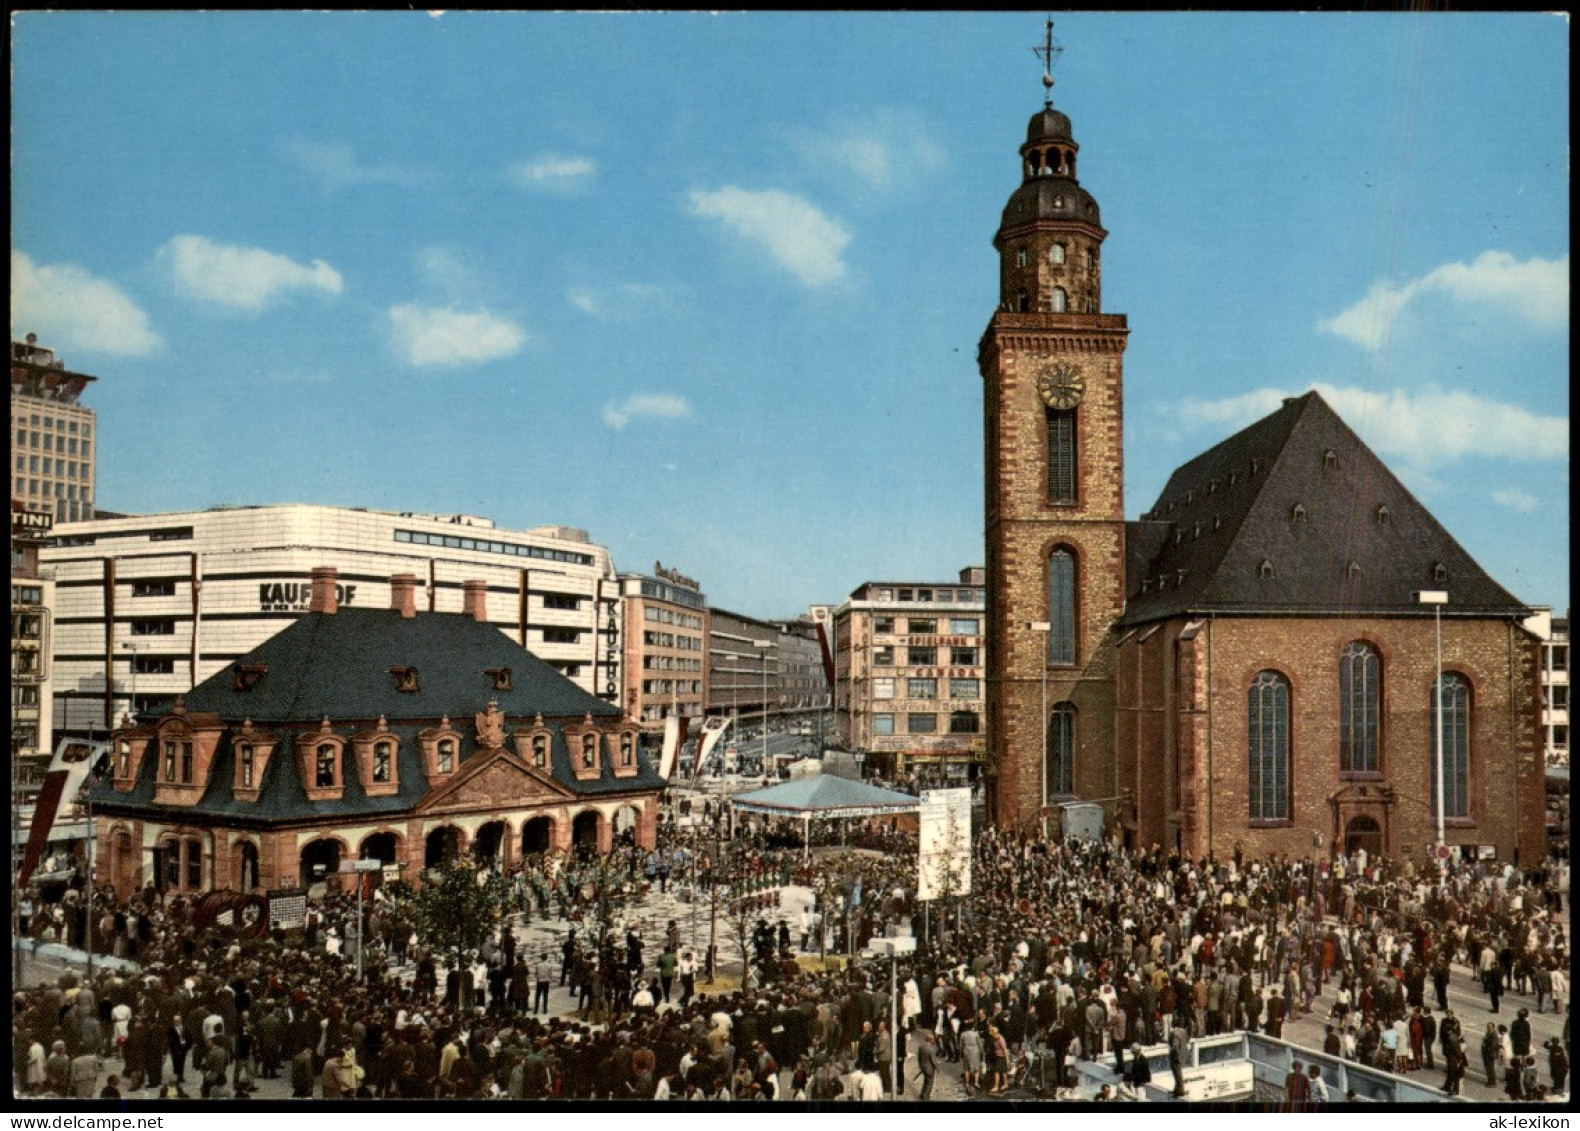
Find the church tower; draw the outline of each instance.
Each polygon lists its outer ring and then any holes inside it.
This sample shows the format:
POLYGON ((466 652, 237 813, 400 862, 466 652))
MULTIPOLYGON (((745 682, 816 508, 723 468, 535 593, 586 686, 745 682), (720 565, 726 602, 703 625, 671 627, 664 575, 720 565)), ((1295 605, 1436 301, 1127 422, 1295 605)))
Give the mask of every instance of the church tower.
POLYGON ((1044 58, 1045 107, 1030 119, 1020 158, 1022 180, 1006 205, 993 243, 1000 260, 999 304, 980 342, 978 360, 984 388, 987 598, 987 697, 990 818, 1003 827, 1021 824, 1047 805, 1078 798, 1107 799, 1118 793, 1114 754, 1115 682, 1111 628, 1125 607, 1121 364, 1128 333, 1125 316, 1101 312, 1101 250, 1105 235, 1096 201, 1077 181, 1077 147, 1068 117, 1052 107, 1051 63, 1055 55, 1050 22, 1044 58))

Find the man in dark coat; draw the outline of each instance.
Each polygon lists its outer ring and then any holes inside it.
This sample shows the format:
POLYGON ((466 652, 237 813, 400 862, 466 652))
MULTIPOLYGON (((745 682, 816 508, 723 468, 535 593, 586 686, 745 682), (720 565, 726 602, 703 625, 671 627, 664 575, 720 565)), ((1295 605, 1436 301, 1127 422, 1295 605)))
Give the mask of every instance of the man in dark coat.
POLYGON ((930 1099, 937 1070, 937 1058, 934 1043, 935 1038, 933 1032, 923 1031, 917 1050, 917 1058, 918 1074, 921 1081, 921 1087, 918 1098, 923 1102, 930 1099))
POLYGON ((1515 1021, 1510 1025, 1509 1032, 1510 1041, 1514 1057, 1523 1058, 1531 1054, 1532 1038, 1532 1031, 1531 1024, 1528 1019, 1529 1014, 1527 1008, 1521 1007, 1518 1011, 1515 1021))
POLYGON ((178 1015, 166 1029, 166 1043, 172 1063, 172 1071, 177 1083, 184 1083, 184 1077, 187 1055, 192 1042, 191 1033, 187 1027, 185 1019, 178 1015))
POLYGON ((1489 1011, 1493 1014, 1499 1014, 1499 1004, 1504 988, 1504 974, 1503 967, 1495 962, 1485 973, 1485 988, 1489 998, 1489 1011))

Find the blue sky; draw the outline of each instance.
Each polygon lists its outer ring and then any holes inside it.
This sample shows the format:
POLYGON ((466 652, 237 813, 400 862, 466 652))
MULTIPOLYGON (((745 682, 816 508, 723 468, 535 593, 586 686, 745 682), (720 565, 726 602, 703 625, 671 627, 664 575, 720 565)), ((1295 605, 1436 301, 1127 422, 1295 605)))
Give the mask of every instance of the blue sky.
MULTIPOLYGON (((660 559, 701 580, 713 604, 759 616, 789 616, 875 579, 942 579, 983 560, 981 394, 975 347, 998 298, 993 231, 1020 174, 1016 150, 1041 99, 1040 16, 1023 14, 32 14, 13 16, 13 337, 31 331, 98 382, 100 507, 135 512, 288 501, 489 515, 508 528, 557 523, 586 527, 626 571, 660 559)), ((1088 15, 1058 16, 1055 104, 1073 118, 1083 185, 1099 200, 1106 229, 1103 306, 1131 320, 1125 369, 1126 515, 1149 508, 1174 467, 1314 385, 1496 579, 1527 602, 1569 604, 1569 25, 1554 15, 1088 15)))

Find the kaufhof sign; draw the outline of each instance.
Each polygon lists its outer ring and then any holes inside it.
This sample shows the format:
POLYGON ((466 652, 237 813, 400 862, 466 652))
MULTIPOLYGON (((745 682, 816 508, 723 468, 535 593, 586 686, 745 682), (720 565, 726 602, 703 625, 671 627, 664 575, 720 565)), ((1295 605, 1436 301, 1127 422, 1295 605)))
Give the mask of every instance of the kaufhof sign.
MULTIPOLYGON (((312 587, 309 580, 296 581, 283 581, 261 582, 259 586, 259 612, 306 612, 310 603, 312 587)), ((336 584, 337 603, 343 606, 352 604, 357 587, 353 584, 336 584)))

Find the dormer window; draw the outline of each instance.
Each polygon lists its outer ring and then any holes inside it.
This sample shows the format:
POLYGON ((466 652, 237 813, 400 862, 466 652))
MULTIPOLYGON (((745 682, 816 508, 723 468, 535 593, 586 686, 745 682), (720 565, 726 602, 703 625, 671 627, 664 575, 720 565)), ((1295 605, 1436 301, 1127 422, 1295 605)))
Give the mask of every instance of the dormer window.
POLYGON ((1323 460, 1324 470, 1330 470, 1336 467, 1337 461, 1337 453, 1332 449, 1326 449, 1323 454, 1323 460))
POLYGON ((1448 569, 1442 562, 1436 562, 1432 568, 1432 574, 1434 582, 1438 584, 1445 584, 1448 580, 1448 569))
POLYGON ((251 690, 261 679, 267 671, 267 665, 261 664, 243 664, 239 663, 233 666, 233 691, 240 693, 245 693, 251 690))
POLYGON ((1291 521, 1295 523, 1306 523, 1307 515, 1306 509, 1301 503, 1295 503, 1291 509, 1291 521))
POLYGON ((447 774, 454 772, 456 759, 456 744, 453 739, 445 738, 439 740, 436 747, 435 764, 436 773, 447 774))
POLYGON ((581 741, 581 766, 584 770, 596 768, 597 750, 597 740, 596 735, 584 735, 581 741))
POLYGON ((130 778, 131 746, 129 741, 123 739, 118 741, 116 745, 116 762, 115 777, 121 779, 130 778))
POLYGON ((625 767, 634 766, 635 762, 634 756, 635 736, 629 733, 623 733, 620 738, 620 766, 625 767))
POLYGON ((337 783, 337 750, 333 744, 324 743, 317 746, 315 752, 314 787, 319 788, 333 788, 337 783))
POLYGON ((234 799, 245 801, 257 801, 260 795, 262 782, 278 738, 275 734, 256 730, 249 718, 233 734, 231 741, 234 758, 232 786, 234 799))
POLYGON ((186 785, 193 784, 194 768, 193 745, 190 740, 166 740, 163 744, 163 780, 168 783, 186 785))
POLYGON ((1375 511, 1375 519, 1378 524, 1387 524, 1390 520, 1390 511, 1386 504, 1379 504, 1375 511))
POLYGON ((1259 574, 1262 579, 1270 579, 1274 577, 1274 567, 1272 562, 1268 559, 1263 559, 1259 567, 1259 574))
POLYGON ((486 669, 484 673, 492 679, 494 691, 511 691, 511 668, 486 669))
POLYGON ((532 753, 532 765, 536 768, 542 769, 547 767, 549 754, 549 737, 541 734, 533 736, 531 745, 532 753))
POLYGON ((387 784, 393 780, 393 768, 395 748, 392 742, 385 740, 376 742, 373 749, 372 766, 370 777, 374 784, 387 784))
POLYGON ((1356 560, 1351 560, 1347 563, 1346 570, 1346 577, 1352 579, 1359 575, 1361 571, 1361 566, 1356 560))
POLYGON ((397 691, 404 693, 415 693, 419 691, 418 676, 418 668, 410 666, 392 666, 388 670, 395 677, 397 691))
POLYGON ((341 800, 344 786, 344 770, 343 766, 344 740, 333 733, 329 720, 325 717, 318 731, 300 735, 295 742, 299 770, 309 801, 341 800))

